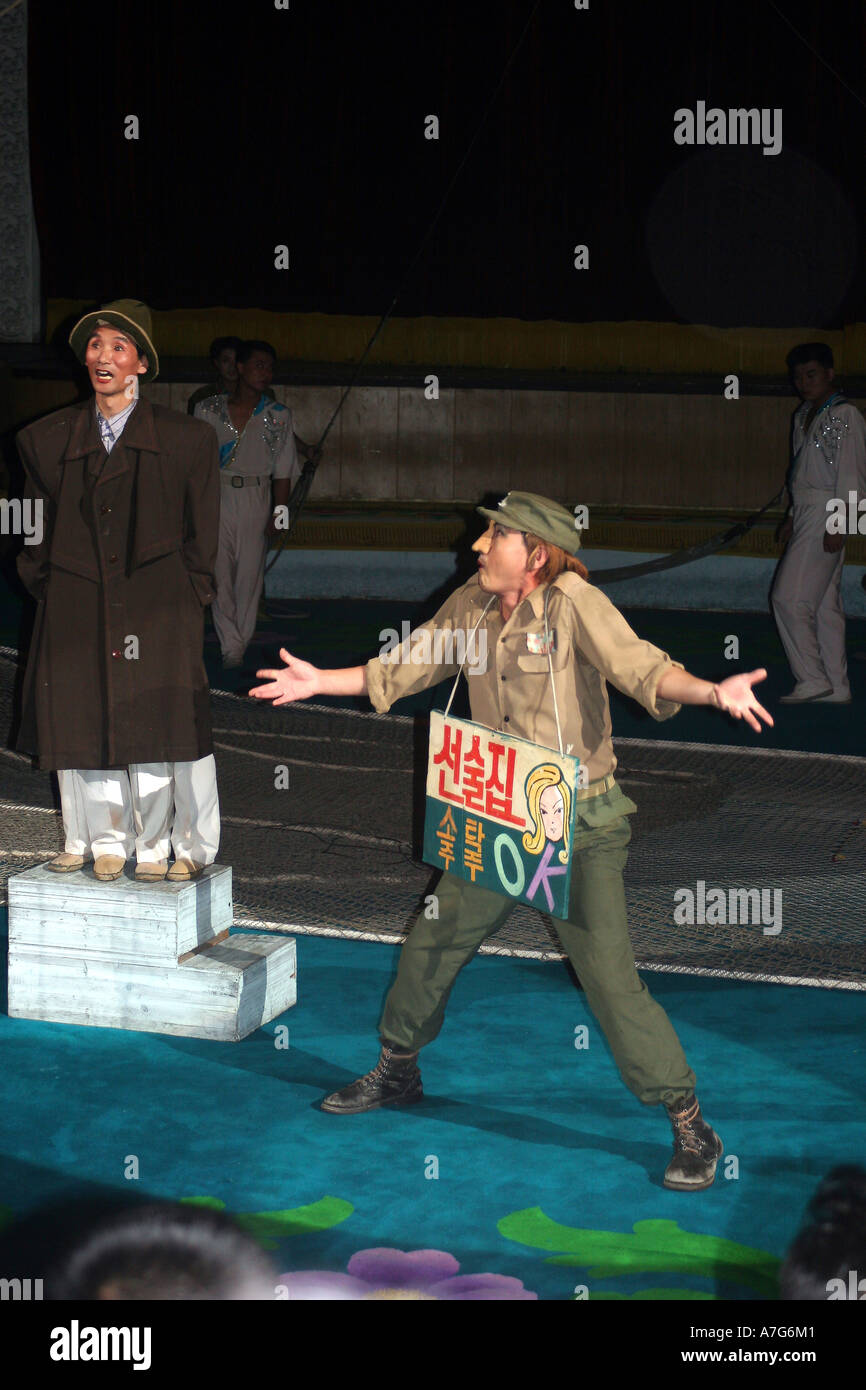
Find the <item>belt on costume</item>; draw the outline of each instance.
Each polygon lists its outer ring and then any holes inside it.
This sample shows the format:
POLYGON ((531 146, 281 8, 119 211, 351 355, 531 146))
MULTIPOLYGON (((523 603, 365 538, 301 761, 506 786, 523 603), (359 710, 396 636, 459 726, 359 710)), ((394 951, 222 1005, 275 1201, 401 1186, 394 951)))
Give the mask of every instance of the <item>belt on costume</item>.
POLYGON ((576 792, 576 800, 586 800, 605 793, 611 790, 615 785, 615 778, 613 773, 609 773, 603 778, 591 783, 586 788, 579 788, 576 792))
POLYGON ((228 485, 237 488, 241 488, 245 486, 257 485, 266 482, 270 482, 270 475, 245 475, 223 471, 220 476, 222 481, 228 485))

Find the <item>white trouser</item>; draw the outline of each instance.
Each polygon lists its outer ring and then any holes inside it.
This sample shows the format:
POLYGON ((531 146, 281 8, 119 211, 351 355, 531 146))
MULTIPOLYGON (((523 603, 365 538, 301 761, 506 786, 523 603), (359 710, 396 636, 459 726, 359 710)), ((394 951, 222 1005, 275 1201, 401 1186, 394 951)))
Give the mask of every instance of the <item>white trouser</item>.
POLYGON ((172 849, 176 859, 185 858, 206 866, 214 862, 219 847, 220 821, 215 762, 212 754, 196 761, 136 764, 125 770, 71 769, 57 772, 67 852, 85 857, 112 854, 129 860, 134 854, 138 863, 166 861, 172 849))
POLYGON ((272 510, 270 477, 254 485, 235 488, 222 481, 218 555, 215 568, 216 597, 212 606, 213 622, 224 658, 238 658, 242 656, 254 633, 258 606, 263 586, 268 541, 265 532, 272 510))
POLYGON ((845 647, 845 618, 841 600, 841 582, 845 552, 829 553, 823 549, 827 518, 826 501, 832 495, 809 490, 794 496, 793 533, 777 572, 772 592, 772 607, 786 655, 797 683, 814 691, 830 688, 837 694, 850 694, 845 647))

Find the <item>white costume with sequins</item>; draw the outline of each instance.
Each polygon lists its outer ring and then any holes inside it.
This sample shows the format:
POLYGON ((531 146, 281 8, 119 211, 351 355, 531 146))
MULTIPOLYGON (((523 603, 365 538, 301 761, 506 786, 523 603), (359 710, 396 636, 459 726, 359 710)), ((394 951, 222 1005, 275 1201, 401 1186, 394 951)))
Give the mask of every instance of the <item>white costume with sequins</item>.
POLYGON ((811 405, 805 401, 795 413, 792 439, 793 459, 787 482, 793 505, 793 534, 777 570, 772 592, 772 606, 781 638, 801 696, 816 695, 829 690, 841 700, 850 695, 845 650, 845 619, 840 596, 844 550, 830 554, 823 549, 830 499, 841 498, 847 505, 849 490, 866 496, 866 424, 859 410, 837 393, 819 409, 807 431, 804 427, 811 405))
POLYGON ((212 606, 213 621, 225 660, 239 661, 254 633, 268 546, 266 528, 272 511, 271 480, 290 479, 293 484, 301 473, 294 439, 292 410, 263 395, 239 436, 229 416, 227 395, 216 395, 196 404, 194 414, 214 427, 219 441, 221 476, 221 508, 219 547, 215 573, 216 598, 212 606))

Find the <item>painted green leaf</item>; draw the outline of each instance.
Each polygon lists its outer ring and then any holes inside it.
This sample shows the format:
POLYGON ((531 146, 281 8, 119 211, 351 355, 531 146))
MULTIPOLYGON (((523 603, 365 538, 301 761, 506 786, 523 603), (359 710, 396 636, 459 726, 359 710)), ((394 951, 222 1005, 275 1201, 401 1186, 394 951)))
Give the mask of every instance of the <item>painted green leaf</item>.
POLYGON ((499 1221, 498 1230, 506 1238, 537 1249, 564 1252, 546 1261, 555 1265, 587 1267, 590 1278, 604 1278, 612 1275, 657 1272, 691 1274, 746 1286, 769 1298, 777 1297, 780 1260, 768 1252, 716 1236, 685 1231, 675 1221, 663 1219, 636 1222, 631 1233, 574 1228, 549 1219, 540 1207, 513 1212, 499 1221))
MULTIPOLYGON (((240 1227, 245 1230, 266 1249, 275 1249, 279 1240, 300 1234, 329 1229, 347 1219, 354 1211, 353 1205, 342 1199, 326 1196, 312 1204, 291 1209, 252 1213, 229 1213, 240 1227)), ((226 1204, 218 1199, 200 1196, 181 1199, 187 1204, 205 1207, 216 1210, 226 1210, 226 1204)))
POLYGON ((716 1295, 707 1292, 689 1289, 658 1288, 641 1290, 631 1294, 625 1294, 617 1292, 592 1292, 588 1301, 615 1301, 720 1301, 716 1295))

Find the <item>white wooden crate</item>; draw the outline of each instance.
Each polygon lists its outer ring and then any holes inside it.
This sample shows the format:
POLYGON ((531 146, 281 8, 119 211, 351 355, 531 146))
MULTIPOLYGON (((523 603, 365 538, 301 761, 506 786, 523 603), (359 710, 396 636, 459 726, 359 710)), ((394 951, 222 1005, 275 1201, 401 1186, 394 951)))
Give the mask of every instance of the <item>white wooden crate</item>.
POLYGON ((90 957, 170 965, 229 928, 233 921, 231 868, 223 865, 210 865, 199 879, 188 883, 140 883, 133 878, 134 866, 128 863, 122 877, 110 883, 96 880, 91 865, 70 874, 59 875, 41 866, 10 876, 8 886, 10 948, 44 948, 65 953, 85 952, 90 957))
POLYGON ((296 948, 294 939, 275 934, 227 934, 232 922, 231 868, 211 865, 198 880, 184 884, 136 882, 131 864, 115 882, 96 881, 91 867, 62 876, 40 866, 9 877, 9 1015, 15 1017, 237 1041, 296 1003, 296 948))
POLYGON ((267 933, 238 933, 226 940, 202 947, 181 964, 163 965, 91 957, 81 951, 65 956, 47 948, 9 945, 9 1015, 15 1017, 161 1033, 227 1041, 238 1041, 297 1002, 295 939, 267 933))

